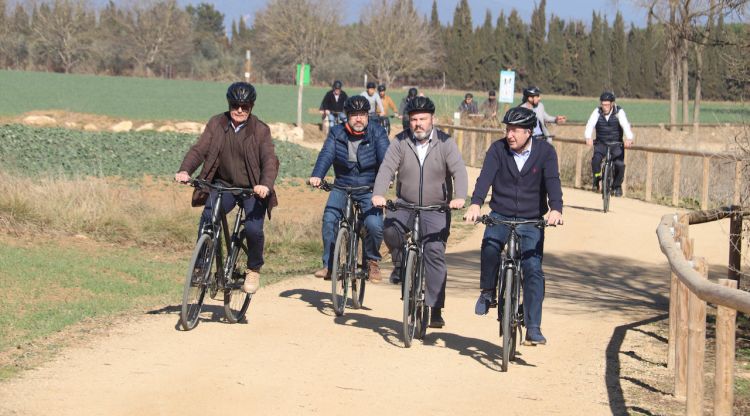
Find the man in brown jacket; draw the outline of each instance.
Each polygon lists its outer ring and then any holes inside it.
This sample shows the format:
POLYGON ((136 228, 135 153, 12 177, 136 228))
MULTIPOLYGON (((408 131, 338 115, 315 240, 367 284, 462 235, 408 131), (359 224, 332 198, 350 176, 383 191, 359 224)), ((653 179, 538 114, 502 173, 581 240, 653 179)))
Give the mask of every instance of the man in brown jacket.
MULTIPOLYGON (((270 219, 271 209, 277 205, 277 201, 273 186, 278 173, 279 163, 271 138, 269 127, 255 116, 251 114, 256 98, 255 88, 250 83, 238 82, 229 86, 226 94, 230 111, 216 115, 209 120, 202 135, 186 154, 175 178, 177 182, 186 183, 197 168, 202 165, 198 178, 209 181, 221 181, 233 187, 252 188, 257 196, 244 198, 228 193, 223 194, 220 203, 224 212, 228 213, 237 205, 241 205, 245 212, 245 233, 247 238, 248 258, 243 291, 253 294, 258 289, 260 276, 259 271, 263 264, 264 233, 263 228, 266 213, 270 219)), ((192 206, 205 206, 201 219, 201 225, 211 219, 213 195, 209 199, 209 194, 197 188, 193 195, 192 206)))

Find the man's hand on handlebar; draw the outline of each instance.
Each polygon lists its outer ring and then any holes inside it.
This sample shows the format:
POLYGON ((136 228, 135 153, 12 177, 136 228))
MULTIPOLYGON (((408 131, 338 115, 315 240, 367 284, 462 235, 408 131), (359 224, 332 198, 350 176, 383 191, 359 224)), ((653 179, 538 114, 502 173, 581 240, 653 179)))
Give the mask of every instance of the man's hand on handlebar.
POLYGON ((261 185, 257 185, 253 187, 253 192, 258 196, 261 198, 265 198, 269 195, 270 191, 270 190, 267 186, 261 185))
POLYGON ((471 204, 466 211, 463 218, 468 223, 473 223, 477 221, 481 216, 480 209, 481 209, 479 205, 477 204, 471 204))
POLYGON ((630 148, 633 144, 633 140, 627 140, 627 138, 624 142, 624 147, 626 148, 630 148))
POLYGON ((383 207, 386 205, 386 201, 385 197, 377 195, 373 195, 372 200, 372 202, 373 206, 378 207, 383 207))
POLYGON ((550 225, 562 225, 563 223, 562 216, 561 212, 555 210, 551 210, 547 218, 547 224, 550 225))
POLYGON ((452 209, 459 209, 463 208, 465 204, 465 200, 464 199, 456 198, 458 199, 454 199, 449 202, 449 207, 452 209))
POLYGON ((181 171, 177 173, 176 172, 174 179, 177 182, 185 184, 186 183, 191 179, 189 174, 185 171, 181 171))
POLYGON ((585 139, 586 141, 587 146, 591 147, 592 145, 593 147, 593 139, 587 138, 589 139, 585 139))
POLYGON ((321 178, 317 177, 310 177, 308 180, 308 182, 312 187, 319 188, 321 184, 322 181, 321 178))

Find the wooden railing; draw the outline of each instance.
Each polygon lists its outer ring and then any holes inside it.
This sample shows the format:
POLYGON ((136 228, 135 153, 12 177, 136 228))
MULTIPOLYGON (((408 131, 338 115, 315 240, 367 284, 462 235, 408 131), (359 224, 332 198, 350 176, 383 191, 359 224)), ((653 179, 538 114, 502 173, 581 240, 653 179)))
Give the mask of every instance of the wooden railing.
POLYGON ((735 328, 737 311, 750 314, 750 293, 737 289, 740 268, 742 219, 750 213, 735 206, 711 211, 697 211, 679 215, 665 215, 656 230, 661 249, 669 261, 671 272, 669 316, 669 344, 667 366, 674 371, 674 397, 686 400, 686 415, 702 415, 704 395, 704 367, 706 340, 706 307, 708 302, 717 306, 715 330, 715 346, 716 368, 714 374, 714 415, 732 415, 734 396, 735 328), (708 265, 704 258, 693 256, 693 241, 689 237, 689 225, 731 218, 730 231, 729 279, 720 279, 718 284, 707 281, 708 265))
MULTIPOLYGON (((646 153, 646 175, 644 187, 644 200, 651 203, 654 198, 654 154, 665 154, 672 155, 672 187, 671 204, 679 207, 681 199, 681 181, 682 161, 683 157, 700 157, 702 161, 702 175, 700 201, 700 207, 704 210, 709 208, 710 202, 709 195, 711 168, 711 160, 722 160, 727 162, 734 163, 734 173, 732 177, 732 199, 731 204, 738 205, 742 199, 743 161, 739 155, 727 153, 696 151, 647 146, 633 145, 625 153, 625 164, 628 165, 633 151, 641 151, 646 153)), ((467 165, 474 167, 481 167, 484 155, 492 141, 504 136, 504 130, 500 129, 457 126, 450 125, 438 125, 438 127, 446 131, 455 139, 467 165)), ((557 149, 558 155, 562 155, 564 145, 576 145, 575 168, 573 183, 574 187, 581 188, 583 183, 582 179, 584 156, 587 144, 581 139, 555 137, 553 141, 557 149)), ((628 196, 628 170, 625 171, 625 179, 622 185, 623 195, 628 196)), ((731 201, 714 201, 714 206, 727 203, 731 201)))

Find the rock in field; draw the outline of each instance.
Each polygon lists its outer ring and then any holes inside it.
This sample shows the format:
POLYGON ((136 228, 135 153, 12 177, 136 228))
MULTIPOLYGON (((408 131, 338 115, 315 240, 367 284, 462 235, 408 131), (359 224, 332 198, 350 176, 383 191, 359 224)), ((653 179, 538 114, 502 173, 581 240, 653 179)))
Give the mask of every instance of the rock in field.
POLYGON ((131 130, 133 126, 133 125, 132 121, 122 121, 110 127, 110 130, 114 132, 126 132, 131 130))
POLYGON ((52 117, 41 115, 31 115, 24 118, 23 121, 26 124, 36 126, 51 126, 56 124, 56 120, 52 117))

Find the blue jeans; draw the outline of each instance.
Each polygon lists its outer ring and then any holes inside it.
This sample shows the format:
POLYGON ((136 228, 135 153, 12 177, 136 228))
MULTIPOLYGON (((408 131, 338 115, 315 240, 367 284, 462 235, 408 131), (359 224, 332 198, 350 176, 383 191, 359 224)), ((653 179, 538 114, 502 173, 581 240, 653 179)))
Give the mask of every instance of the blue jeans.
MULTIPOLYGON (((353 195, 353 199, 359 203, 362 211, 362 218, 366 232, 364 239, 364 254, 366 259, 379 261, 381 257, 379 251, 383 237, 383 209, 373 207, 371 202, 372 192, 353 195)), ((331 190, 323 215, 322 228, 323 251, 322 262, 325 267, 332 269, 332 258, 331 253, 334 249, 339 220, 343 216, 346 205, 346 192, 335 188, 331 190)))
POLYGON ((331 113, 329 113, 326 117, 328 122, 329 128, 335 126, 337 119, 340 124, 341 124, 345 123, 347 119, 345 114, 346 113, 342 112, 337 114, 331 113))
MULTIPOLYGON (((521 267, 523 271, 523 287, 524 321, 527 328, 540 328, 542 315, 542 306, 545 289, 545 280, 542 268, 542 264, 544 240, 544 231, 532 224, 524 224, 516 228, 520 241, 521 267)), ((496 288, 499 269, 501 265, 500 258, 500 253, 509 237, 510 227, 503 225, 486 226, 481 248, 481 262, 480 287, 487 290, 496 288)), ((523 220, 523 218, 505 217, 493 211, 489 214, 495 218, 507 220, 523 220)))
MULTIPOLYGON (((223 193, 221 197, 220 204, 224 212, 228 214, 237 205, 242 205, 245 215, 244 232, 248 249, 248 255, 247 268, 254 270, 260 270, 264 262, 263 256, 264 242, 264 232, 263 228, 266 210, 264 203, 254 197, 246 198, 242 199, 230 193, 223 193)), ((200 219, 199 230, 201 230, 204 223, 210 223, 213 209, 212 203, 216 197, 216 191, 211 191, 210 195, 206 203, 200 219)))

